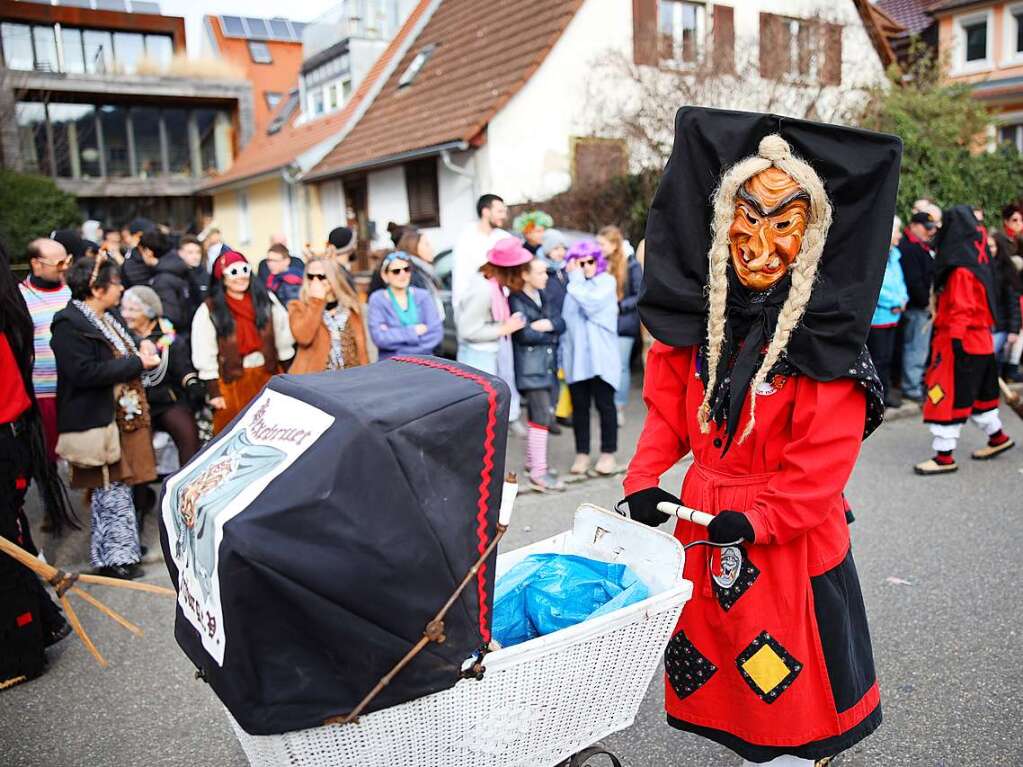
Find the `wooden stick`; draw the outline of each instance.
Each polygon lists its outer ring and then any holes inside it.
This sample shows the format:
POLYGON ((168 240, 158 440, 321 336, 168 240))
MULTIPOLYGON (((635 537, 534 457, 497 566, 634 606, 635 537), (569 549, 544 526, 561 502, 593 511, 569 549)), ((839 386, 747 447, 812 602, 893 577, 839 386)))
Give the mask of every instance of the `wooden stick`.
POLYGON ((57 572, 57 568, 42 561, 11 541, 0 535, 0 550, 14 558, 20 563, 45 579, 48 580, 54 577, 57 572))
POLYGON ((68 619, 74 630, 101 667, 106 668, 108 664, 88 636, 79 620, 66 595, 63 595, 60 600, 68 619))
POLYGON ((175 597, 176 593, 173 589, 157 585, 108 577, 89 574, 79 574, 78 578, 78 582, 116 587, 175 597))
POLYGON ((73 587, 69 590, 85 601, 134 634, 139 637, 143 636, 143 630, 135 624, 132 623, 121 615, 87 592, 77 587, 73 587))

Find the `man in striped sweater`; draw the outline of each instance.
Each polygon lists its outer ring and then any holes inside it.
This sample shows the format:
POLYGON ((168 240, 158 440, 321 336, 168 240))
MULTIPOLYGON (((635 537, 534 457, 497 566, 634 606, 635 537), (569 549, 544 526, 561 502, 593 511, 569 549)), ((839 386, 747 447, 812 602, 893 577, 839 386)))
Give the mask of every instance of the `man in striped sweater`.
MULTIPOLYGON (((56 462, 55 446, 58 438, 56 397, 57 387, 57 371, 54 353, 50 346, 52 319, 57 312, 65 308, 72 294, 64 281, 64 273, 71 261, 63 245, 52 239, 41 238, 31 242, 26 250, 32 273, 18 286, 28 307, 34 326, 34 351, 35 355, 32 376, 45 438, 48 460, 56 462)), ((48 518, 51 512, 47 509, 48 518)))

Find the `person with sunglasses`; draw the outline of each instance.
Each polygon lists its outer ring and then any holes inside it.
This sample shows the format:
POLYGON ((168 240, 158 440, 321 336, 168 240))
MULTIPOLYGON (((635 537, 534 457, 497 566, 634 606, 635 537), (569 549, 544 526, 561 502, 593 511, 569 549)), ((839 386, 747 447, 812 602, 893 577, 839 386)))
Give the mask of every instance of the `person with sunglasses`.
POLYGON ((274 294, 269 294, 258 279, 254 279, 247 258, 238 252, 226 250, 214 261, 209 295, 194 316, 191 330, 192 360, 201 380, 206 382, 210 405, 214 408, 213 431, 217 435, 257 395, 272 376, 283 371, 282 364, 294 358, 294 342, 287 313, 274 294))
POLYGON ((599 415, 601 436, 601 454, 594 468, 598 474, 609 475, 616 471, 615 455, 618 435, 617 413, 614 398, 620 382, 621 368, 617 323, 618 313, 617 284, 614 277, 607 271, 607 261, 596 240, 585 240, 575 244, 568 252, 565 269, 569 277, 562 315, 568 330, 563 337, 563 364, 573 407, 572 420, 576 446, 576 457, 570 470, 572 474, 587 474, 590 469, 590 410, 592 401, 599 415))
POLYGON ((369 364, 362 307, 356 294, 342 275, 336 260, 328 257, 313 257, 306 263, 302 287, 298 299, 289 302, 287 308, 291 330, 297 345, 295 358, 288 371, 294 374, 321 372, 327 370, 337 370, 369 364))
MULTIPOLYGON (((58 436, 57 423, 57 368, 54 353, 50 345, 52 321, 57 312, 65 308, 71 299, 71 292, 65 282, 64 276, 71 260, 64 246, 55 240, 43 238, 29 242, 27 252, 31 273, 17 286, 25 301, 34 326, 34 360, 32 370, 32 383, 34 388, 38 413, 42 424, 48 463, 55 468, 57 458, 55 448, 58 436)), ((48 506, 46 512, 49 527, 54 514, 48 506)))
POLYGON ((402 354, 431 354, 443 338, 443 325, 434 300, 428 290, 411 285, 413 268, 410 255, 402 251, 396 251, 387 255, 382 262, 380 274, 386 286, 372 293, 369 300, 369 328, 371 337, 379 352, 379 360, 402 354))

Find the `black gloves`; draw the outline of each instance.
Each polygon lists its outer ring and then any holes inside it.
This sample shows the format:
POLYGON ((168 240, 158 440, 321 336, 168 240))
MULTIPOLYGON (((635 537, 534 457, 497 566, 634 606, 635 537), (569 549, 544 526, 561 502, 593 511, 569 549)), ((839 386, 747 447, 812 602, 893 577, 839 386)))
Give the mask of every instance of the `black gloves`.
POLYGON ((708 526, 708 532, 711 541, 717 543, 731 543, 743 539, 751 543, 755 540, 754 531, 747 517, 740 512, 725 510, 717 514, 708 526))
POLYGON ((197 412, 201 410, 206 404, 206 397, 207 391, 205 383, 196 376, 186 378, 184 383, 185 395, 189 406, 192 411, 197 412))
POLYGON ((631 518, 652 527, 656 527, 669 520, 671 516, 657 510, 657 504, 661 502, 669 502, 677 505, 681 504, 680 499, 658 487, 653 487, 629 495, 625 499, 629 506, 631 518))

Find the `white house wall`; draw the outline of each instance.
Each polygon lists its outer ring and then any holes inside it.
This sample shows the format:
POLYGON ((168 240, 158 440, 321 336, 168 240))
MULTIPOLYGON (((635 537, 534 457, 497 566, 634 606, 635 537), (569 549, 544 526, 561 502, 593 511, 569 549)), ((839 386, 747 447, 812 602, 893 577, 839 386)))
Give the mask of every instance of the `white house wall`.
MULTIPOLYGON (((569 188, 571 181, 571 139, 587 134, 583 101, 592 64, 602 52, 617 50, 632 57, 632 3, 622 0, 586 0, 536 73, 488 125, 486 172, 491 190, 513 203, 545 199, 569 188)), ((736 45, 750 45, 755 53, 759 35, 759 12, 806 18, 816 17, 843 25, 842 87, 823 89, 819 113, 830 114, 829 105, 841 90, 866 87, 884 80, 883 67, 851 0, 735 0, 723 4, 733 7, 736 45)), ((743 108, 743 104, 709 104, 704 105, 743 108)))
POLYGON ((571 184, 571 137, 581 135, 585 90, 593 60, 603 50, 616 48, 632 55, 632 4, 626 0, 586 0, 534 75, 489 124, 487 137, 488 161, 491 190, 512 204, 530 200, 541 200, 566 190, 571 184))
POLYGON ((403 166, 395 166, 368 173, 367 179, 367 206, 369 219, 375 222, 376 228, 375 244, 379 246, 390 245, 386 227, 389 222, 400 224, 408 223, 409 213, 403 166))

